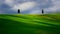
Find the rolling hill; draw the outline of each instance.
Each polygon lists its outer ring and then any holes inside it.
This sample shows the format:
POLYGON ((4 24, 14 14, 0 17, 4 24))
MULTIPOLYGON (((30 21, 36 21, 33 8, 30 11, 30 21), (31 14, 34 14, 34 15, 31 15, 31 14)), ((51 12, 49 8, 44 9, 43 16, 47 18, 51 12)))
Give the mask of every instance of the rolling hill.
POLYGON ((30 15, 24 14, 26 15, 22 14, 16 14, 12 15, 4 14, 0 14, 0 30, 1 34, 60 34, 60 14, 46 14, 42 15, 41 13, 41 15, 37 15, 33 14, 32 16, 32 14, 30 15))

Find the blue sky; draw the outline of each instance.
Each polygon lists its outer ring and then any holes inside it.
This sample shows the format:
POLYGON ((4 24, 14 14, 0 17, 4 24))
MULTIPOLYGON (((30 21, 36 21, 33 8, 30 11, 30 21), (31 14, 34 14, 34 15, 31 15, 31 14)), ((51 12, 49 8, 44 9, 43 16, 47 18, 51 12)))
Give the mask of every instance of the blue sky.
POLYGON ((17 9, 20 9, 22 14, 41 14, 41 10, 44 9, 45 13, 58 12, 60 12, 60 0, 0 0, 0 14, 17 14, 17 9))

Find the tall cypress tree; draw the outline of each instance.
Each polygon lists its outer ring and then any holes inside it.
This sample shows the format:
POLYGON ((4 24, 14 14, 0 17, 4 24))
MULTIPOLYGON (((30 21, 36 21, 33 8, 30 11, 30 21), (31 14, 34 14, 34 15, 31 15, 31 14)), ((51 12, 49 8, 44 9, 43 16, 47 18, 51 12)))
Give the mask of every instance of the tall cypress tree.
POLYGON ((20 13, 20 9, 18 9, 18 13, 20 13))
POLYGON ((42 14, 44 14, 44 10, 42 8, 42 14))

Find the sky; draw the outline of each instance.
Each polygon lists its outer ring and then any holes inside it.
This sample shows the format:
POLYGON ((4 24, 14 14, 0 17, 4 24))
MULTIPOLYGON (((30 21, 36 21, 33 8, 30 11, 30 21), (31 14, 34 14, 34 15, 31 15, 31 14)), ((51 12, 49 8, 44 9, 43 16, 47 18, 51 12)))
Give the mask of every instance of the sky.
POLYGON ((0 14, 17 14, 17 10, 20 9, 22 15, 23 14, 41 14, 41 10, 44 9, 44 12, 47 13, 60 12, 60 0, 0 0, 0 14))

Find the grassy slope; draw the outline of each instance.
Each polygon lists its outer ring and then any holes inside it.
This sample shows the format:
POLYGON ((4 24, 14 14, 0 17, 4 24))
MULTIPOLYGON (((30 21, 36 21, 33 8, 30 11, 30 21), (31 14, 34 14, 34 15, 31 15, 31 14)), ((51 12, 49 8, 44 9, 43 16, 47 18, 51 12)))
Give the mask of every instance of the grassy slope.
POLYGON ((44 15, 20 15, 22 14, 18 15, 20 14, 16 15, 4 15, 0 14, 0 30, 1 34, 60 34, 60 15, 58 14, 47 14, 43 16, 44 15))

